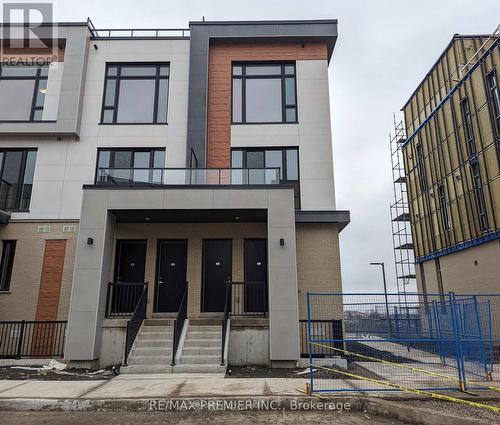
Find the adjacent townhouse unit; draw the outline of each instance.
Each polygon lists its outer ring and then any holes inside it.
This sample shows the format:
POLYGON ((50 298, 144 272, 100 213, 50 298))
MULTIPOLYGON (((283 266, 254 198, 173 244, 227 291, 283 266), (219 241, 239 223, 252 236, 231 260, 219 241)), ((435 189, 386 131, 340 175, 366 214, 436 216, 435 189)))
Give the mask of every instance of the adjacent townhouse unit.
POLYGON ((403 108, 407 139, 401 140, 408 188, 409 209, 416 263, 417 290, 424 293, 497 293, 500 288, 500 88, 500 58, 499 31, 492 35, 455 35, 403 108))
MULTIPOLYGON (((191 22, 186 30, 98 30, 90 22, 45 24, 52 37, 43 39, 44 46, 13 48, 10 39, 2 39, 2 57, 14 58, 0 69, 0 207, 1 211, 0 321, 18 321, 0 328, 0 350, 26 356, 60 355, 73 366, 101 367, 124 362, 123 371, 220 371, 228 364, 260 364, 278 367, 293 366, 305 351, 304 322, 307 318, 306 291, 341 292, 339 233, 349 222, 349 212, 335 209, 328 70, 337 36, 336 20, 309 21, 191 22), (29 66, 20 59, 35 56, 47 60, 42 66, 29 66)), ((321 332, 339 332, 338 320, 326 313, 321 332)))

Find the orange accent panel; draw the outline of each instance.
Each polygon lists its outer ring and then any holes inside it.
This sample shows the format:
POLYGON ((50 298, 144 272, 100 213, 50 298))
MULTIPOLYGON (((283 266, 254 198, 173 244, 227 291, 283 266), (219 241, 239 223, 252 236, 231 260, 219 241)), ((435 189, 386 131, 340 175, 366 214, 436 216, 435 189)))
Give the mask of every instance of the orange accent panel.
POLYGON ((270 61, 303 60, 327 60, 327 46, 326 42, 308 43, 227 43, 217 42, 210 45, 209 56, 208 87, 208 109, 207 118, 208 122, 207 135, 207 167, 211 168, 224 167, 230 167, 231 148, 230 144, 231 124, 231 62, 236 61, 270 61))

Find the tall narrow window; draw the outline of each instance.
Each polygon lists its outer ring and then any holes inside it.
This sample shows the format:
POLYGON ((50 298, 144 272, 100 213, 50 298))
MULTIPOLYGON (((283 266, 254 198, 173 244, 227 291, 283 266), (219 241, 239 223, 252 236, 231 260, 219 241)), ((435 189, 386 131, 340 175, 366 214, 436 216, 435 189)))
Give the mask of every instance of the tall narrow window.
POLYGON ((500 138, 500 90, 498 86, 496 74, 495 69, 488 74, 486 78, 489 98, 493 115, 493 124, 495 132, 497 138, 500 138))
POLYGON ((295 63, 290 63, 270 63, 266 64, 250 63, 234 63, 232 69, 232 123, 297 123, 297 117, 295 63))
POLYGON ((130 184, 133 183, 161 183, 162 177, 162 170, 165 166, 165 149, 99 149, 98 152, 96 176, 96 183, 130 184))
POLYGON ((34 176, 36 157, 36 150, 32 149, 0 149, 0 209, 12 211, 28 211, 31 197, 34 176))
POLYGON ((10 288, 11 277, 16 245, 16 240, 3 240, 2 243, 2 250, 0 264, 0 291, 8 291, 10 288))
POLYGON ((421 143, 416 144, 417 158, 417 163, 419 174, 420 189, 423 192, 427 190, 427 183, 425 166, 424 159, 423 148, 421 143))
POLYGON ((464 132, 466 139, 468 150, 470 155, 476 155, 476 148, 474 140, 474 135, 473 128, 472 117, 469 106, 468 99, 464 98, 461 102, 462 121, 463 121, 464 132))
POLYGON ((471 163, 471 168, 475 194, 476 202, 478 210, 480 227, 482 231, 488 230, 489 226, 487 214, 486 204, 484 194, 483 186, 480 171, 479 163, 477 159, 471 163))
POLYGON ((101 121, 105 124, 158 124, 167 122, 167 110, 169 79, 169 64, 107 64, 101 121))
POLYGON ((0 67, 0 121, 41 121, 47 89, 48 67, 16 66, 0 67))
POLYGON ((449 230, 451 227, 449 218, 448 207, 446 199, 446 193, 444 184, 440 184, 437 189, 438 191, 438 196, 440 212, 442 224, 444 230, 449 230))

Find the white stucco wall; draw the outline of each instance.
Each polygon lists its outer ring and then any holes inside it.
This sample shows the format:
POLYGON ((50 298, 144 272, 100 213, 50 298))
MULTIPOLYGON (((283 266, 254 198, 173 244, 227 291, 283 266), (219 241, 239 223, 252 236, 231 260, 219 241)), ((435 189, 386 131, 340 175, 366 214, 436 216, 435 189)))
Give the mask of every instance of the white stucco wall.
POLYGON ((301 210, 330 210, 335 209, 335 203, 330 115, 330 109, 328 81, 328 65, 326 60, 305 60, 296 62, 297 82, 297 92, 298 124, 233 125, 231 129, 231 147, 253 147, 294 146, 299 148, 301 203, 301 210))
MULTIPOLYGON (((38 149, 33 189, 29 213, 13 213, 12 219, 78 219, 80 215, 82 192, 82 185, 94 183, 97 148, 144 147, 166 148, 166 167, 184 167, 186 154, 188 89, 189 67, 189 40, 92 40, 90 46, 84 93, 80 140, 63 138, 59 141, 54 138, 40 138, 1 140, 0 147, 34 147, 38 149), (170 85, 169 83, 167 125, 99 125, 100 121, 106 62, 170 62, 170 85)), ((48 77, 57 80, 58 71, 51 71, 48 77)), ((49 115, 53 114, 53 108, 49 108, 49 115)))

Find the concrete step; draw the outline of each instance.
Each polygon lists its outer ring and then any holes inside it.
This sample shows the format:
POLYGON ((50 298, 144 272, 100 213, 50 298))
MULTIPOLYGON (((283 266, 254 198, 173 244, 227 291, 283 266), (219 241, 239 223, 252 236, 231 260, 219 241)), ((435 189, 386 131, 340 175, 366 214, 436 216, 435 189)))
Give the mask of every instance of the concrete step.
POLYGON ((143 340, 137 339, 134 344, 134 348, 171 348, 172 346, 172 341, 170 340, 165 340, 145 339, 141 339, 143 340))
POLYGON ((194 339, 186 338, 185 342, 184 343, 184 347, 220 347, 221 345, 221 339, 194 339))
POLYGON ((140 331, 140 333, 173 333, 173 327, 171 326, 143 326, 140 331))
POLYGON ((221 332, 201 332, 188 330, 186 337, 186 338, 193 339, 214 339, 221 338, 221 332))
POLYGON ((120 373, 127 374, 138 374, 161 373, 171 373, 173 369, 170 365, 170 363, 166 364, 158 364, 138 365, 134 365, 122 366, 120 369, 120 373))
POLYGON ((141 365, 160 364, 170 365, 171 361, 171 355, 152 355, 154 356, 146 355, 133 355, 128 358, 128 365, 141 365))
POLYGON ((204 318, 198 318, 190 319, 190 325, 197 326, 221 326, 223 319, 223 314, 221 314, 220 317, 204 318))
POLYGON ((221 332, 222 328, 222 326, 221 325, 215 326, 207 326, 191 325, 191 323, 189 323, 188 331, 201 332, 212 332, 216 331, 221 332))
POLYGON ((220 363, 221 358, 220 354, 218 355, 186 355, 182 354, 180 361, 181 364, 202 364, 204 365, 208 364, 219 365, 220 363))
POLYGON ((163 355, 167 356, 171 356, 171 348, 173 347, 134 347, 130 354, 133 356, 159 356, 163 355))
POLYGON ((137 337, 138 340, 161 340, 165 341, 166 340, 172 340, 173 336, 172 333, 156 332, 148 332, 146 333, 140 332, 137 337))
POLYGON ((173 373, 224 373, 226 369, 226 366, 221 366, 218 364, 209 364, 211 365, 203 364, 178 364, 173 367, 173 373))
POLYGON ((182 355, 211 355, 220 354, 221 350, 221 348, 220 343, 218 347, 188 347, 184 346, 182 351, 182 355))
POLYGON ((154 318, 152 319, 145 319, 143 323, 145 327, 146 326, 172 326, 174 322, 175 319, 158 318, 154 318))

